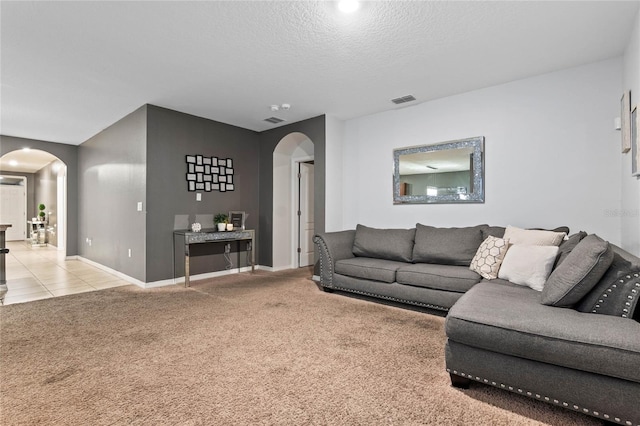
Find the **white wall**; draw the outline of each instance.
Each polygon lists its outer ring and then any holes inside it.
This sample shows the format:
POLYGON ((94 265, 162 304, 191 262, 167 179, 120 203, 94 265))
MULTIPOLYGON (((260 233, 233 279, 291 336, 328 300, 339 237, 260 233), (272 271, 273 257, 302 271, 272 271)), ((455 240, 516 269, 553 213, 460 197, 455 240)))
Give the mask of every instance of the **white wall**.
POLYGON ((326 126, 325 156, 326 160, 325 179, 325 186, 326 190, 325 199, 325 232, 343 230, 342 206, 343 188, 348 183, 343 180, 343 142, 344 122, 334 117, 326 116, 325 126, 326 126))
MULTIPOLYGON (((640 257, 640 178, 631 177, 631 150, 628 153, 622 156, 621 163, 622 206, 620 211, 622 247, 640 257)), ((640 111, 640 11, 636 18, 636 24, 623 58, 623 75, 622 90, 631 90, 631 97, 632 105, 637 105, 640 111)))
POLYGON ((574 231, 582 230, 599 235, 615 243, 620 244, 620 219, 609 214, 621 207, 619 132, 614 130, 613 121, 618 114, 623 60, 619 58, 522 80, 395 110, 345 121, 343 141, 343 229, 349 229, 360 223, 376 227, 413 227, 417 222, 439 226, 463 226, 483 223, 532 227, 553 227, 567 224, 574 231), (392 205, 392 152, 394 148, 442 142, 473 136, 485 136, 486 195, 484 204, 456 205, 392 205))

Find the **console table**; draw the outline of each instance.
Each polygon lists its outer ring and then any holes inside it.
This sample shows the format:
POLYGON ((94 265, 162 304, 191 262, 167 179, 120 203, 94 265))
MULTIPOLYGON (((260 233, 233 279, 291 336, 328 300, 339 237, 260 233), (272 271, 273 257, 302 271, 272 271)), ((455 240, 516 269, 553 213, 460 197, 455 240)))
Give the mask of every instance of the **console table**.
MULTIPOLYGON (((249 230, 219 231, 212 229, 205 229, 199 232, 193 232, 189 230, 176 230, 173 235, 174 239, 174 266, 175 264, 175 243, 178 239, 184 242, 184 248, 185 288, 190 286, 189 262, 190 254, 190 244, 197 244, 226 242, 243 241, 250 241, 251 257, 251 271, 254 272, 255 268, 255 230, 249 230)), ((174 279, 176 278, 174 269, 174 279)))

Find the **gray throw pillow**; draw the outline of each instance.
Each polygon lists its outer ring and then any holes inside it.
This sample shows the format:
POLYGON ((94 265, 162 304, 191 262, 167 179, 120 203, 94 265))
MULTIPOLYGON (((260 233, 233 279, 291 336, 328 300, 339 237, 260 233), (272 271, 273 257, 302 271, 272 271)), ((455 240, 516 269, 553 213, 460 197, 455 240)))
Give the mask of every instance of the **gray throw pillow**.
POLYGON ((581 231, 568 237, 568 239, 562 242, 559 247, 559 253, 554 268, 558 267, 566 258, 572 250, 576 247, 579 242, 587 236, 587 232, 581 231))
POLYGON ((372 228, 357 224, 353 249, 352 251, 355 256, 410 262, 412 261, 412 254, 414 243, 415 229, 380 229, 372 228))
POLYGON ((625 318, 632 318, 637 319, 638 317, 636 309, 640 295, 640 270, 635 270, 626 272, 609 284, 608 288, 599 296, 597 303, 593 306, 592 313, 617 316, 625 318))
POLYGON ((613 251, 608 242, 603 240, 593 233, 580 241, 561 264, 552 272, 544 286, 541 296, 541 303, 548 305, 560 307, 571 307, 583 298, 599 281, 612 263, 613 257, 613 251))
POLYGON ((483 241, 483 229, 487 225, 479 225, 474 227, 456 228, 440 228, 418 224, 416 226, 415 244, 413 250, 413 262, 418 263, 425 263, 451 265, 469 266, 479 247, 483 241))

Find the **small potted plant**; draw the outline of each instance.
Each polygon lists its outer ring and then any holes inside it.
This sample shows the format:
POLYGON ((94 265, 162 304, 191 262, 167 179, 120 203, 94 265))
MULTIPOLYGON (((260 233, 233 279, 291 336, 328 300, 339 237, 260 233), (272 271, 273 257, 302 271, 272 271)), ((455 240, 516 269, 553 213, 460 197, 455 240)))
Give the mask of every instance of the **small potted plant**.
POLYGON ((38 212, 39 219, 41 222, 45 222, 45 212, 46 206, 43 204, 39 204, 38 208, 39 210, 39 214, 38 212))
POLYGON ((223 213, 219 213, 214 216, 214 222, 216 225, 218 229, 218 231, 225 231, 227 226, 228 220, 228 215, 223 213))

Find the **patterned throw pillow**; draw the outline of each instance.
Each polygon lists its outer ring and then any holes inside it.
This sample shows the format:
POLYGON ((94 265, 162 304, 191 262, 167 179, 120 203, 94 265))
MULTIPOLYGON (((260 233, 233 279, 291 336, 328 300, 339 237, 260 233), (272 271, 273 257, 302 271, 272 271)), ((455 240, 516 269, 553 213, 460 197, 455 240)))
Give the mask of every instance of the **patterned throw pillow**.
POLYGON ((497 278, 499 269, 509 246, 509 241, 504 239, 491 236, 488 236, 480 246, 472 260, 470 265, 470 269, 488 280, 497 278))

